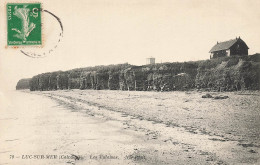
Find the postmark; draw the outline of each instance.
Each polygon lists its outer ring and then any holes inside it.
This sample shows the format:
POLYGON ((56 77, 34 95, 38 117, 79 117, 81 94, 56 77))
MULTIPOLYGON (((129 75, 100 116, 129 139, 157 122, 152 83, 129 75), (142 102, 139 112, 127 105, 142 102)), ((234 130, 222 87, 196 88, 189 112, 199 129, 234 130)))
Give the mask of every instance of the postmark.
MULTIPOLYGON (((55 38, 56 44, 47 46, 48 47, 42 48, 42 51, 35 51, 29 50, 29 51, 25 49, 21 49, 20 52, 25 55, 32 58, 41 58, 45 57, 49 54, 50 54, 57 48, 59 43, 60 43, 63 36, 63 32, 64 30, 63 25, 60 18, 53 13, 45 9, 41 8, 40 11, 42 13, 42 17, 45 13, 48 14, 44 16, 49 16, 55 20, 58 24, 60 28, 59 32, 56 39, 55 38)), ((44 45, 43 43, 42 47, 44 45)), ((42 24, 44 24, 43 22, 42 24)), ((48 42, 47 40, 46 42, 48 42)))
POLYGON ((41 3, 9 3, 6 5, 7 9, 7 45, 9 46, 30 45, 41 45, 42 43, 42 39, 41 18, 41 3))
POLYGON ((57 47, 63 37, 63 26, 60 18, 53 13, 48 10, 43 9, 43 3, 6 3, 7 29, 7 44, 6 48, 13 48, 15 49, 20 48, 20 51, 22 54, 32 58, 41 58, 45 57, 53 52, 57 47), (49 22, 53 22, 55 27, 55 21, 57 22, 60 30, 55 32, 58 32, 56 38, 53 38, 53 36, 49 36, 47 41, 45 34, 47 29, 43 27, 46 22, 46 17, 49 22), (53 41, 56 41, 56 43, 53 44, 53 41))

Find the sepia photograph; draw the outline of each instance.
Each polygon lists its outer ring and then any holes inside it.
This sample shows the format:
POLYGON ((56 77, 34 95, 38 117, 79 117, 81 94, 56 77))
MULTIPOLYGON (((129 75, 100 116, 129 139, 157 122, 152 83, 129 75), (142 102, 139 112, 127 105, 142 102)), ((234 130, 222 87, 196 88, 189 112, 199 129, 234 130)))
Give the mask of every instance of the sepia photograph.
POLYGON ((256 165, 260 164, 260 19, 260 0, 84 0, 1 0, 0 5, 0 165, 256 165))

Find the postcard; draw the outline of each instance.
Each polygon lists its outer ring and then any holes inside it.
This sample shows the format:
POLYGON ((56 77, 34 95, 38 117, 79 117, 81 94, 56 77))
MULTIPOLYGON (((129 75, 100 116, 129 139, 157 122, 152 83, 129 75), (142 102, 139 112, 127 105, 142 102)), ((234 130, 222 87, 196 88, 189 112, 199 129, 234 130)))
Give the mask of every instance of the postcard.
POLYGON ((49 164, 96 165, 132 164, 159 165, 169 164, 173 165, 214 164, 224 165, 229 164, 260 164, 260 23, 260 1, 256 0, 127 0, 19 0, 1 0, 0 6, 0 165, 45 165, 49 164))

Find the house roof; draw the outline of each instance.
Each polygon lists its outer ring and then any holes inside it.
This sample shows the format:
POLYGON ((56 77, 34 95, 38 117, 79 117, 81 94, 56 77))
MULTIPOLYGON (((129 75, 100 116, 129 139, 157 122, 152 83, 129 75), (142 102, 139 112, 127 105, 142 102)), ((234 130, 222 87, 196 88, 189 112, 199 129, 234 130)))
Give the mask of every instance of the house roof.
POLYGON ((239 38, 235 38, 237 39, 232 39, 228 41, 220 42, 218 43, 214 46, 212 48, 209 52, 211 53, 217 51, 230 49, 230 47, 234 45, 238 40, 241 40, 243 43, 244 41, 239 38))

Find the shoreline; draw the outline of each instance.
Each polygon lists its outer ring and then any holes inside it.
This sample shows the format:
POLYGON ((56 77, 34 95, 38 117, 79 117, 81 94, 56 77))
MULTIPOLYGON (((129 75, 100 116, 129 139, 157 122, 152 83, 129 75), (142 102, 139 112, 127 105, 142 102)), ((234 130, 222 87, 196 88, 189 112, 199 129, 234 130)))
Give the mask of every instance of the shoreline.
POLYGON ((110 120, 120 121, 130 129, 138 131, 150 130, 145 134, 151 139, 160 139, 162 143, 183 144, 192 144, 192 141, 195 141, 193 150, 207 152, 218 156, 214 157, 214 161, 221 161, 229 163, 249 163, 253 160, 257 161, 259 154, 259 131, 254 129, 259 127, 259 116, 253 113, 258 112, 259 102, 259 92, 254 92, 252 96, 249 91, 244 95, 239 95, 246 93, 225 92, 224 94, 229 96, 229 99, 220 100, 200 98, 203 94, 210 93, 213 95, 219 95, 219 92, 164 92, 160 93, 156 92, 126 91, 114 91, 104 90, 100 91, 92 90, 66 90, 64 91, 45 91, 41 92, 37 91, 31 93, 43 95, 55 100, 68 107, 88 111, 89 115, 95 117, 104 117, 110 120), (183 143, 183 136, 190 140, 183 143), (175 139, 176 134, 180 134, 180 138, 175 139), (174 132, 176 133, 169 136, 164 135, 174 132), (221 150, 216 148, 211 146, 220 146, 221 150), (234 153, 240 155, 240 157, 234 156, 234 153), (199 138, 203 143, 197 142, 199 138), (143 110, 145 107, 149 107, 149 109, 143 110), (238 101, 234 105, 234 100, 238 101), (206 148, 212 148, 210 151, 206 148), (239 115, 244 117, 237 117, 239 115))

